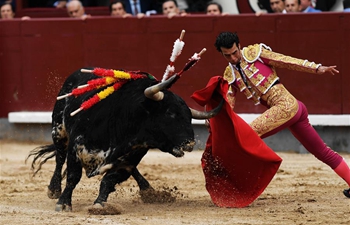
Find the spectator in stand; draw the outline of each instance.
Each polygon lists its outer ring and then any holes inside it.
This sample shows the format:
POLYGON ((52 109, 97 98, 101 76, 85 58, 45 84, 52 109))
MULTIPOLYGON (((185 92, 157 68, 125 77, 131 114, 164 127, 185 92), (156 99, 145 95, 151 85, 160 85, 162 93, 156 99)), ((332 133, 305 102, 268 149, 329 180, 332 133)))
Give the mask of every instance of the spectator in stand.
POLYGON ((16 9, 16 0, 0 0, 0 7, 6 3, 11 4, 12 8, 15 13, 16 9))
POLYGON ((270 0, 270 5, 273 12, 274 13, 286 13, 285 6, 285 0, 270 0))
MULTIPOLYGON (((1 19, 6 20, 10 20, 15 18, 15 13, 11 4, 12 3, 5 3, 1 5, 0 10, 1 15, 1 19)), ((27 20, 31 18, 27 16, 26 16, 25 16, 20 19, 25 20, 27 20)))
POLYGON ((179 10, 176 0, 166 0, 162 5, 162 9, 163 15, 165 15, 169 18, 171 18, 175 16, 184 16, 188 14, 185 12, 180 12, 180 8, 179 10))
POLYGON ((287 13, 299 13, 301 10, 300 0, 285 0, 285 9, 287 13))
POLYGON ((195 13, 201 14, 204 12, 206 12, 207 3, 214 0, 176 0, 180 12, 195 13))
POLYGON ((257 4, 260 9, 264 10, 268 13, 272 13, 273 12, 270 5, 270 0, 257 0, 257 4))
MULTIPOLYGON (((188 5, 188 9, 187 7, 186 12, 191 13, 202 13, 206 11, 207 5, 210 2, 215 1, 217 0, 186 0, 186 1, 188 5)), ((179 3, 179 8, 181 9, 180 5, 179 0, 176 1, 179 3)), ((222 0, 221 2, 223 2, 222 0)))
POLYGON ((208 15, 228 15, 228 13, 223 13, 223 10, 221 4, 220 4, 216 2, 209 2, 208 4, 207 2, 206 13, 208 15))
POLYGON ((111 1, 109 8, 111 15, 111 16, 116 17, 122 17, 124 18, 134 16, 131 14, 126 12, 125 7, 125 3, 121 0, 111 1))
POLYGON ((300 0, 300 5, 301 7, 300 12, 310 13, 311 12, 322 12, 322 11, 315 9, 312 7, 312 3, 311 0, 300 0))
POLYGON ((343 4, 344 12, 350 12, 350 0, 343 0, 343 4))
MULTIPOLYGON (((285 0, 270 0, 270 3, 271 13, 287 13, 285 7, 285 0)), ((259 16, 266 13, 262 11, 258 12, 256 12, 256 16, 259 16)))
POLYGON ((317 0, 315 5, 315 9, 317 9, 321 11, 330 11, 335 4, 336 4, 337 0, 317 0))
POLYGON ((9 3, 4 3, 6 4, 1 5, 1 19, 8 20, 10 19, 14 19, 15 14, 12 8, 12 5, 9 3))
POLYGON ((81 2, 77 0, 71 0, 73 1, 69 1, 66 6, 67 8, 67 12, 70 17, 75 18, 79 18, 85 20, 87 18, 91 17, 91 15, 87 15, 85 12, 85 10, 81 2))
POLYGON ((67 3, 67 1, 54 0, 50 0, 46 2, 46 5, 42 4, 33 4, 33 3, 29 6, 32 7, 50 7, 61 8, 65 8, 67 3))
POLYGON ((186 13, 189 9, 189 7, 188 0, 177 0, 177 4, 179 9, 181 10, 179 11, 186 11, 186 13))
POLYGON ((125 6, 125 11, 128 13, 138 17, 139 18, 140 18, 146 15, 147 16, 151 15, 152 14, 157 14, 157 1, 155 0, 124 0, 125 6))

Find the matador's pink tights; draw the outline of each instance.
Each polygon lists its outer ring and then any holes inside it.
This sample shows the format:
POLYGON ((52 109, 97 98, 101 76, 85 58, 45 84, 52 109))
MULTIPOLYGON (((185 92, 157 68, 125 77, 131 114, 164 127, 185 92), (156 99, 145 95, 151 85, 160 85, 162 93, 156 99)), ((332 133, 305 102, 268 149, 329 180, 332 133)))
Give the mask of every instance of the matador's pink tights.
POLYGON ((345 180, 350 188, 350 170, 348 166, 342 157, 325 144, 316 131, 310 124, 308 118, 308 112, 306 107, 302 102, 298 101, 299 109, 295 116, 287 122, 283 124, 277 128, 261 136, 264 138, 272 135, 283 129, 288 128, 291 132, 308 151, 321 161, 328 165, 341 177, 345 180))

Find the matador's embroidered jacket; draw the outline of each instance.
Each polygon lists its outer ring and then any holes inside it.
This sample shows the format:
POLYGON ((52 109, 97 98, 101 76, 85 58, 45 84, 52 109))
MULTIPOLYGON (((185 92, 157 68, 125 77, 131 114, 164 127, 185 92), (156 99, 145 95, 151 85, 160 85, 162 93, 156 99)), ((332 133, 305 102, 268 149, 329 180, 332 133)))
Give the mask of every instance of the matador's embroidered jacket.
POLYGON ((238 91, 242 92, 246 95, 247 99, 252 99, 256 105, 260 103, 260 97, 268 92, 268 91, 279 79, 276 72, 275 67, 288 69, 312 73, 316 73, 317 69, 322 64, 316 64, 307 60, 298 59, 271 51, 271 48, 263 44, 254 44, 256 45, 251 45, 242 49, 242 57, 240 65, 242 71, 246 76, 246 84, 243 80, 241 75, 238 70, 238 68, 230 64, 226 67, 223 78, 227 80, 230 86, 227 95, 231 107, 234 108, 236 92, 238 91))

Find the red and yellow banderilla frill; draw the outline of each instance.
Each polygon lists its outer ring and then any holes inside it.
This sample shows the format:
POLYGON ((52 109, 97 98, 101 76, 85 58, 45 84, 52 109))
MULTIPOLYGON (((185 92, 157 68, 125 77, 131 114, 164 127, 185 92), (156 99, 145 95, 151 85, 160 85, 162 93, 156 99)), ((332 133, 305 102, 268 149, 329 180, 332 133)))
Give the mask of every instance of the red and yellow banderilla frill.
POLYGON ((93 90, 96 90, 101 88, 107 86, 106 88, 99 92, 89 99, 81 104, 80 108, 71 113, 71 117, 83 110, 86 110, 107 97, 117 90, 130 80, 134 80, 148 77, 154 79, 154 77, 148 74, 145 77, 145 73, 126 71, 115 70, 99 68, 96 68, 92 70, 82 69, 81 72, 92 73, 98 76, 102 76, 104 78, 95 79, 88 81, 86 85, 78 86, 77 88, 73 89, 71 93, 57 97, 57 100, 63 99, 63 98, 71 96, 78 96, 93 90))

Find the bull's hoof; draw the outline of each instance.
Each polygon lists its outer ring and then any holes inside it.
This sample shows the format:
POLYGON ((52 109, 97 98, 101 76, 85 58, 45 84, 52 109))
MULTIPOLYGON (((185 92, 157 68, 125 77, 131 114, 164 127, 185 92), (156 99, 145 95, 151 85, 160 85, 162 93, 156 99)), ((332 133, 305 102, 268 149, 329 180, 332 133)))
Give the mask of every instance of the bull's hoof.
POLYGON ((177 149, 175 148, 170 152, 173 156, 178 157, 183 157, 185 153, 181 149, 177 149))
POLYGON ((345 189, 343 192, 344 195, 348 198, 350 198, 350 187, 349 189, 345 189))
POLYGON ((61 190, 51 191, 53 190, 48 189, 47 194, 50 199, 57 199, 59 198, 61 194, 61 190))
POLYGON ((120 205, 112 205, 105 202, 104 201, 103 205, 98 203, 94 204, 92 207, 88 208, 88 213, 94 215, 118 215, 122 213, 123 209, 120 205))
POLYGON ((56 204, 55 211, 59 212, 63 212, 63 211, 67 212, 71 212, 72 211, 72 207, 71 205, 61 204, 56 204))

